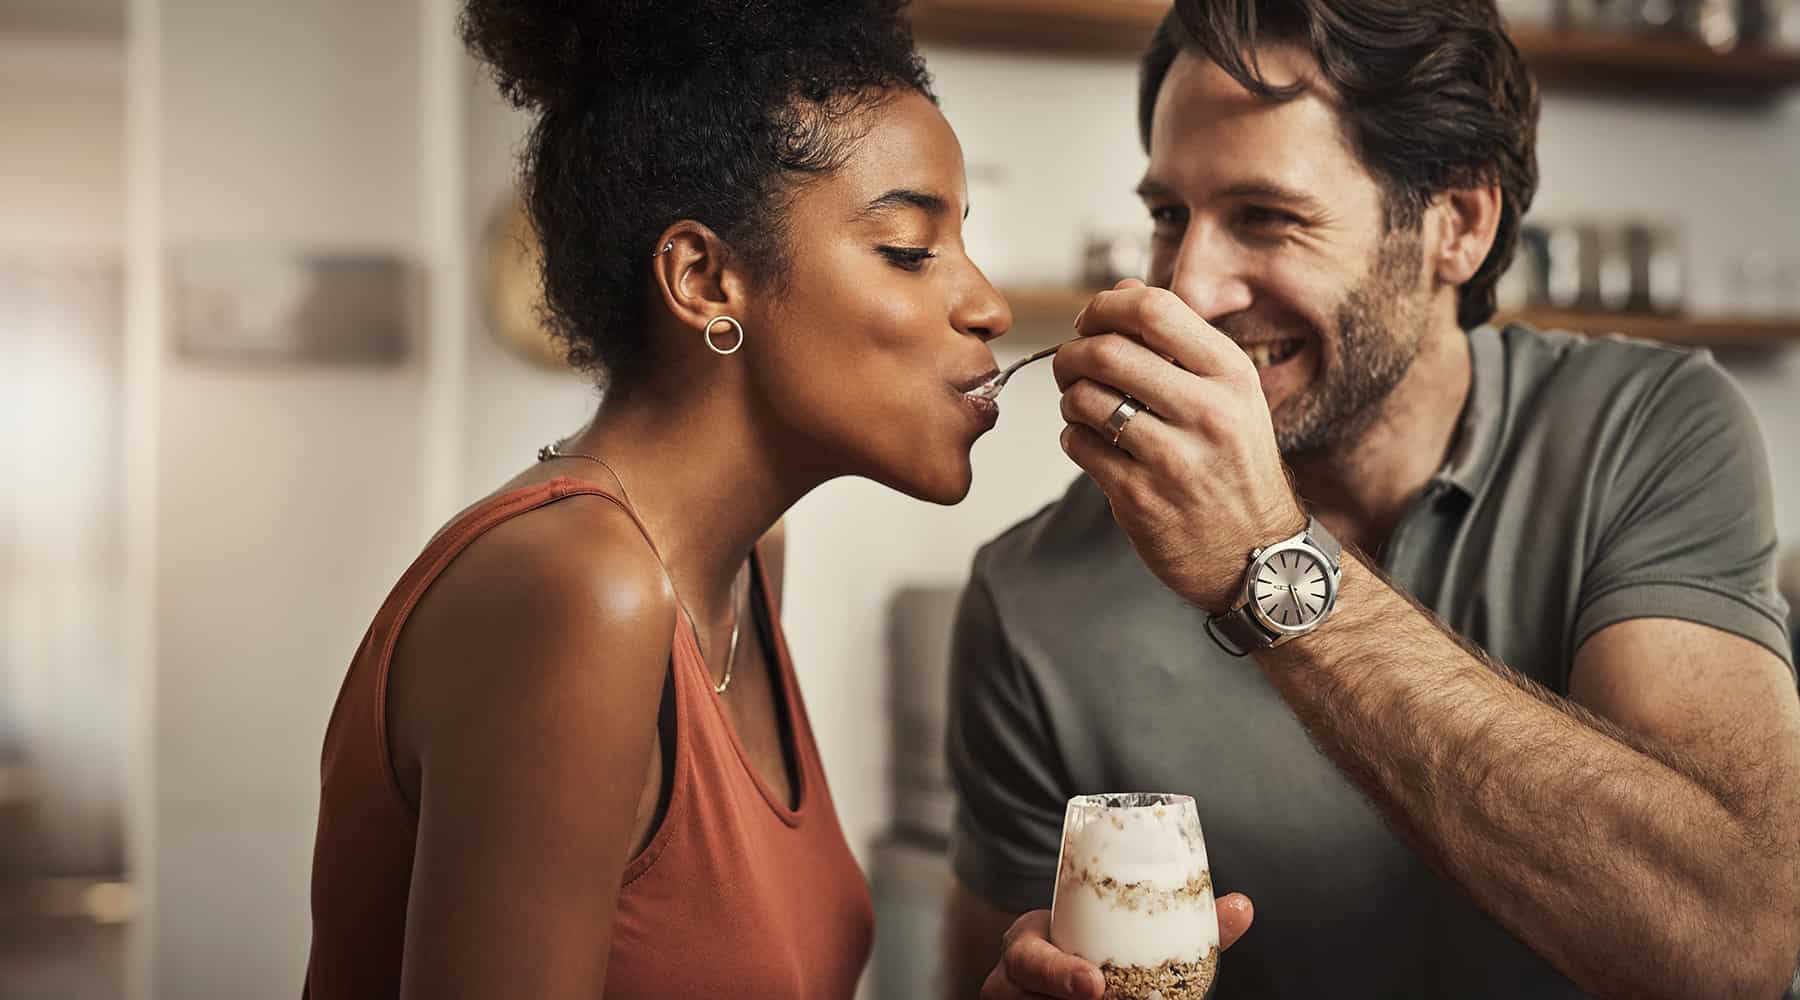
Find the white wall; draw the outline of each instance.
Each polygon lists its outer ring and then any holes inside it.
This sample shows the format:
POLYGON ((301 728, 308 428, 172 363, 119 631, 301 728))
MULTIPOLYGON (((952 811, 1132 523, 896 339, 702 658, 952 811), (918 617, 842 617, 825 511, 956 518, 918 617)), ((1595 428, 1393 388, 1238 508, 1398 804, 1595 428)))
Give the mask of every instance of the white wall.
POLYGON ((502 347, 491 332, 484 309, 480 255, 486 233, 514 191, 518 151, 531 120, 506 105, 484 69, 469 64, 468 181, 467 217, 470 243, 476 250, 477 266, 470 307, 474 315, 468 349, 467 395, 465 401, 467 436, 463 454, 465 502, 487 494, 532 461, 539 446, 579 430, 593 414, 599 395, 582 376, 566 371, 551 371, 526 362, 502 347))
MULTIPOLYGON (((206 364, 170 354, 160 379, 154 703, 151 933, 155 997, 292 997, 299 990, 310 934, 308 890, 318 791, 318 760, 326 718, 350 656, 385 592, 425 540, 417 504, 423 387, 419 357, 399 369, 285 368, 206 364)), ((211 240, 266 242, 307 249, 394 252, 420 259, 419 11, 412 1, 160 0, 161 241, 166 251, 211 240)))
POLYGON ((118 38, 87 38, 0 27, 0 151, 0 249, 117 255, 124 240, 124 136, 123 43, 118 38))

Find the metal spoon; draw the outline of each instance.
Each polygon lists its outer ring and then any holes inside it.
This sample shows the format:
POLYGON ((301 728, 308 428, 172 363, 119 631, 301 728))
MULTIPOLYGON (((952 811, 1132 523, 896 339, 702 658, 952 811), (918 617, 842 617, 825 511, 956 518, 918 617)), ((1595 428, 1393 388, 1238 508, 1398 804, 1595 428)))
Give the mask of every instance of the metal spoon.
POLYGON ((1028 364, 1054 355, 1064 344, 1057 344, 1034 353, 1012 364, 983 384, 969 391, 968 395, 988 400, 996 399, 1012 375, 1028 364))

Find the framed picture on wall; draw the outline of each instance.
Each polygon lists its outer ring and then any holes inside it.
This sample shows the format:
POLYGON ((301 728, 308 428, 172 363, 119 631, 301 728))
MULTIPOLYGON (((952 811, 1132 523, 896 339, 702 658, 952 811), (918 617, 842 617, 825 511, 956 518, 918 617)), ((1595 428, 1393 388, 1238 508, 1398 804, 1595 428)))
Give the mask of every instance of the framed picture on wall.
POLYGON ((206 361, 393 365, 403 361, 409 353, 409 334, 419 301, 413 269, 399 255, 309 252, 269 245, 220 243, 194 246, 178 252, 173 263, 172 331, 176 350, 180 357, 206 361))

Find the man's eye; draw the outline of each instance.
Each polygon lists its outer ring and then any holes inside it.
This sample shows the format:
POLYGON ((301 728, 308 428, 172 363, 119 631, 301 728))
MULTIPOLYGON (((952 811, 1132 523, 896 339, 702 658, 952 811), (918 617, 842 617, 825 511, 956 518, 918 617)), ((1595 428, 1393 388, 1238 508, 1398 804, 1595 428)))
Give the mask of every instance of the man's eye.
POLYGON ((1155 224, 1177 226, 1185 224, 1187 216, 1186 210, 1180 207, 1168 206, 1151 207, 1149 214, 1155 224))
POLYGON ((887 246, 881 246, 876 249, 893 264, 905 270, 914 271, 921 270, 925 262, 936 257, 936 253, 927 248, 887 246))
POLYGON ((1239 217, 1242 223, 1253 228, 1280 228, 1300 225, 1302 220, 1290 213, 1276 209, 1257 207, 1250 207, 1243 210, 1239 217))

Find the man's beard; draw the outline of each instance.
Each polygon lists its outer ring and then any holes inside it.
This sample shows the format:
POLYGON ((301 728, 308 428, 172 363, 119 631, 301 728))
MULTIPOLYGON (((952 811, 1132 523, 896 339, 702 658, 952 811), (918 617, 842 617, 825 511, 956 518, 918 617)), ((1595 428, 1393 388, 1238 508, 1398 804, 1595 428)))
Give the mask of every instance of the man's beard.
POLYGON ((1323 342, 1318 347, 1318 372, 1316 384, 1280 405, 1272 414, 1279 450, 1286 457, 1322 452, 1359 439, 1380 414, 1383 402, 1408 371, 1420 349, 1422 319, 1419 298, 1422 240, 1418 230, 1389 233, 1368 275, 1348 292, 1335 313, 1336 365, 1327 368, 1323 342))

